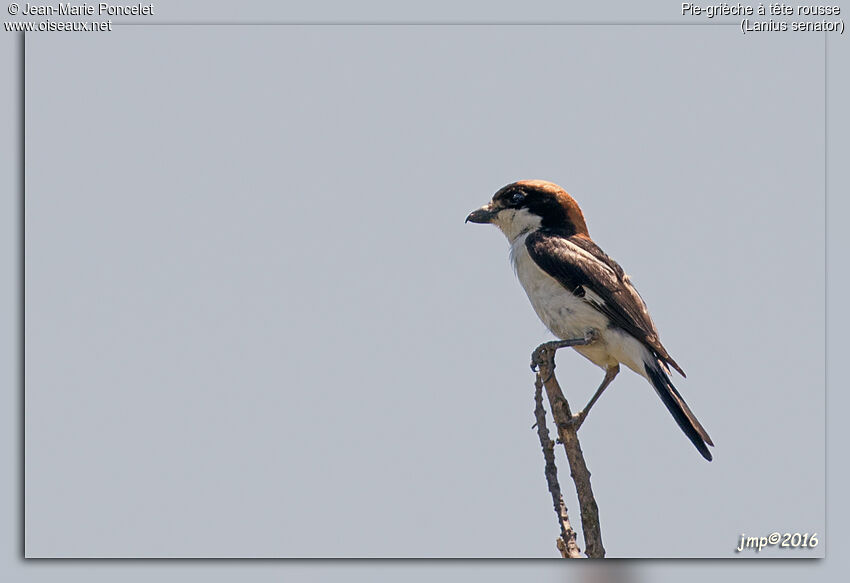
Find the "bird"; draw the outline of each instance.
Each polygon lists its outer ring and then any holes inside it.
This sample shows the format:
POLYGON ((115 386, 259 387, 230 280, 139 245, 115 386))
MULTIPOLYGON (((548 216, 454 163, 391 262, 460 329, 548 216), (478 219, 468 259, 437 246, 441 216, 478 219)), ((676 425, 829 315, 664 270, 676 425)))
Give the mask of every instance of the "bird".
POLYGON ((510 245, 510 258, 517 276, 539 318, 551 332, 579 353, 605 371, 604 379, 584 409, 575 417, 579 426, 583 423, 590 409, 619 372, 621 363, 647 380, 652 386, 681 429, 704 458, 711 462, 712 455, 708 448, 714 443, 671 381, 670 366, 685 378, 685 373, 663 346, 645 303, 619 264, 612 259, 591 239, 583 213, 578 204, 560 185, 544 180, 521 180, 504 186, 495 193, 489 203, 471 212, 465 222, 496 225, 506 237, 510 245))

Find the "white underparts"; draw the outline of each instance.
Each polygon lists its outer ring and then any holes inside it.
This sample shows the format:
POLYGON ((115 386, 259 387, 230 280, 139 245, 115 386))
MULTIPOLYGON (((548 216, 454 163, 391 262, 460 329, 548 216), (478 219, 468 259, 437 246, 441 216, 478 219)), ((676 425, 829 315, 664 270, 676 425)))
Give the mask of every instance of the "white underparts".
POLYGON ((540 268, 530 256, 525 243, 529 233, 540 227, 540 218, 524 209, 517 211, 510 209, 501 211, 493 222, 501 229, 511 244, 510 256, 518 278, 539 318, 554 335, 561 339, 580 338, 593 331, 598 339, 591 344, 574 348, 581 354, 600 367, 605 368, 621 363, 645 377, 644 363, 654 360, 648 349, 631 335, 617 327, 609 327, 610 319, 592 305, 602 305, 605 301, 592 291, 584 288, 585 298, 577 296, 540 268))

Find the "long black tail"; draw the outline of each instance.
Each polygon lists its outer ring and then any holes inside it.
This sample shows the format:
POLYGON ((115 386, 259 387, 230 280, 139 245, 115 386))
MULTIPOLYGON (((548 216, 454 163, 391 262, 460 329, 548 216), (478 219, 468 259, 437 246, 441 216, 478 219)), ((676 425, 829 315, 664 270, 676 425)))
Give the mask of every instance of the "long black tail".
POLYGON ((644 367, 650 380, 656 391, 680 427, 704 458, 711 462, 712 456, 706 445, 714 446, 711 439, 687 405, 661 366, 657 363, 645 363, 644 367))

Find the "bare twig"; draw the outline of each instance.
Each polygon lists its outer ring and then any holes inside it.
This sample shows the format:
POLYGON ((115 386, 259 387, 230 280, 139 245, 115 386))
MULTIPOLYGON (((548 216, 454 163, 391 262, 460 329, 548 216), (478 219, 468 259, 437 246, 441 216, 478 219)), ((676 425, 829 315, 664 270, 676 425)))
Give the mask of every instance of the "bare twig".
POLYGON ((543 399, 542 395, 543 383, 539 375, 535 383, 535 413, 537 432, 542 448, 545 461, 545 474, 549 490, 552 496, 553 504, 559 523, 561 534, 555 543, 563 558, 581 558, 581 553, 576 541, 576 534, 570 523, 566 507, 564 503, 557 477, 557 468, 555 464, 554 443, 550 438, 545 418, 546 412, 543 406, 543 399))
MULTIPOLYGON (((585 554, 590 558, 604 558, 605 552, 602 542, 597 504, 592 491, 589 472, 578 440, 577 431, 582 420, 579 415, 573 415, 561 388, 554 374, 554 358, 558 343, 547 343, 538 347, 533 354, 533 363, 537 368, 536 387, 542 384, 545 388, 554 420, 557 426, 559 439, 563 445, 570 465, 571 475, 575 484, 580 507, 582 527, 586 547, 585 554)), ((589 342, 591 339, 573 341, 575 345, 589 342)), ((561 522, 560 506, 556 505, 556 511, 561 522)), ((549 463, 547 458, 547 482, 549 478, 548 472, 549 463)), ((560 347, 570 345, 566 342, 560 343, 560 347)), ((538 432, 541 424, 538 416, 538 432)), ((565 531, 562 522, 562 538, 565 531)), ((557 476, 553 477, 557 486, 557 476)), ((547 449, 544 445, 544 458, 547 449)), ((560 499, 560 487, 557 491, 560 499)))

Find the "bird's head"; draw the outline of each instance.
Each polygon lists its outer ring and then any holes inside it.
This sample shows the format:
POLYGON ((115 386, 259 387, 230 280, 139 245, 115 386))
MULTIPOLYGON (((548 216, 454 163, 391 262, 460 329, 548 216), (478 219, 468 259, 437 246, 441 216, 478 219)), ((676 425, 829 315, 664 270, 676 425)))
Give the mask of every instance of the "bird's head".
POLYGON ((482 207, 471 212, 466 219, 467 222, 496 224, 511 242, 523 234, 541 228, 545 228, 570 236, 575 235, 589 237, 583 214, 577 203, 563 188, 551 182, 540 180, 524 180, 509 184, 497 191, 490 202, 482 207))

